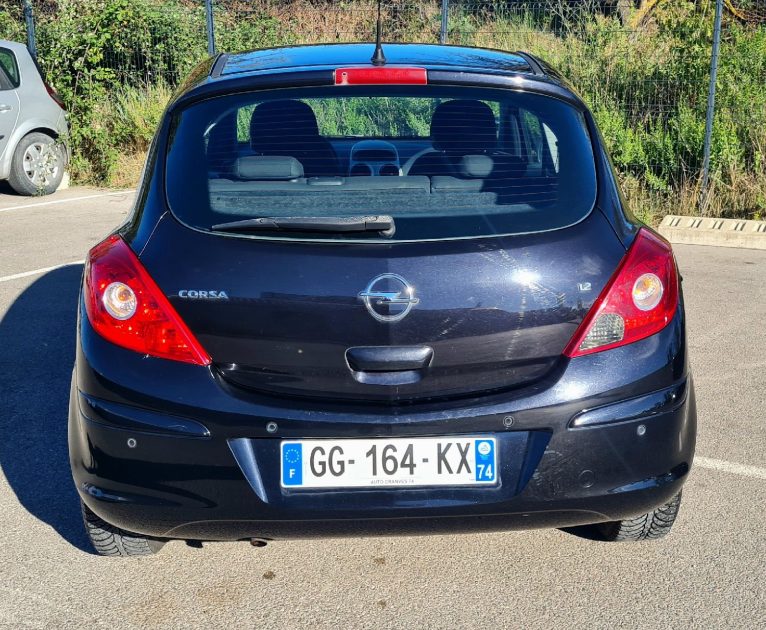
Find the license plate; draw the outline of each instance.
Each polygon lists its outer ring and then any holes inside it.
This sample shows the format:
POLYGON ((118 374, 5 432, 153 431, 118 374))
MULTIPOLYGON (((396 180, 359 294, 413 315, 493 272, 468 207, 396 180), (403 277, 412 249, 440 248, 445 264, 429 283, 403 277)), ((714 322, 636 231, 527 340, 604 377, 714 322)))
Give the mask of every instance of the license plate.
POLYGON ((323 440, 298 440, 281 442, 281 486, 287 488, 400 487, 470 485, 489 485, 497 483, 496 459, 496 441, 493 437, 467 436, 468 437, 323 440))

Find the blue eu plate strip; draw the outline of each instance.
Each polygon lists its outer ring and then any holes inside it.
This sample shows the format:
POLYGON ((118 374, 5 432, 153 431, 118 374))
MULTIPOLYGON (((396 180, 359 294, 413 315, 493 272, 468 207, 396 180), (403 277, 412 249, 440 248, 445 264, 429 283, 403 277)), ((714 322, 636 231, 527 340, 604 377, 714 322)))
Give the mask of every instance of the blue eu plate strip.
POLYGON ((282 443, 282 464, 283 486, 298 486, 302 485, 302 445, 299 443, 282 443))

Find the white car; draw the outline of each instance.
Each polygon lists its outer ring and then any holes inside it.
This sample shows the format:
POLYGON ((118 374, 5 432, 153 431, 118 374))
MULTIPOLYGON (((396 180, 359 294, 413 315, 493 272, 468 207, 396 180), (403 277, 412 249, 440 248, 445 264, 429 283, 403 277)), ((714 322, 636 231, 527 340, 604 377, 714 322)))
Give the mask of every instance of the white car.
POLYGON ((0 180, 6 180, 17 193, 24 195, 43 195, 53 193, 61 183, 66 165, 68 153, 64 142, 68 132, 66 116, 62 101, 54 89, 45 82, 36 63, 23 43, 0 40, 0 180))

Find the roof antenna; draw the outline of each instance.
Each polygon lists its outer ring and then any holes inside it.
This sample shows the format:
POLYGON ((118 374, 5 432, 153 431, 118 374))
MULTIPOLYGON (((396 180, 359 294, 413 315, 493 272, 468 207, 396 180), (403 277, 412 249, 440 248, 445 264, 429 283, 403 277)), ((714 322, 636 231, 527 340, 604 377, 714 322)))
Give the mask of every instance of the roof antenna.
POLYGON ((377 66, 385 65, 386 61, 386 58, 383 52, 381 41, 382 24, 381 17, 381 6, 382 0, 378 0, 377 22, 376 35, 376 47, 371 60, 372 65, 377 66))

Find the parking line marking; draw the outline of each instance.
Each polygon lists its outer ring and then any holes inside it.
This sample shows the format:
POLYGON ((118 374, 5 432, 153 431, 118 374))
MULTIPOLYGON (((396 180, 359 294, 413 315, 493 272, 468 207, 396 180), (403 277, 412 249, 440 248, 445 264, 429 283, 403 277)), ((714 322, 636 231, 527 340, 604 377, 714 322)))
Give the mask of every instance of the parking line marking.
POLYGON ((698 456, 695 456, 693 461, 694 465, 702 467, 747 477, 762 479, 766 480, 766 468, 759 467, 721 460, 698 456))
POLYGON ((7 276, 0 277, 0 283, 14 280, 22 278, 46 273, 58 269, 69 266, 84 264, 85 260, 80 260, 52 266, 19 273, 7 276))
POLYGON ((135 192, 134 188, 121 191, 95 194, 78 197, 41 202, 37 203, 24 204, 5 208, 0 208, 0 213, 20 209, 41 207, 46 206, 64 203, 73 202, 97 198, 129 194, 135 192))

